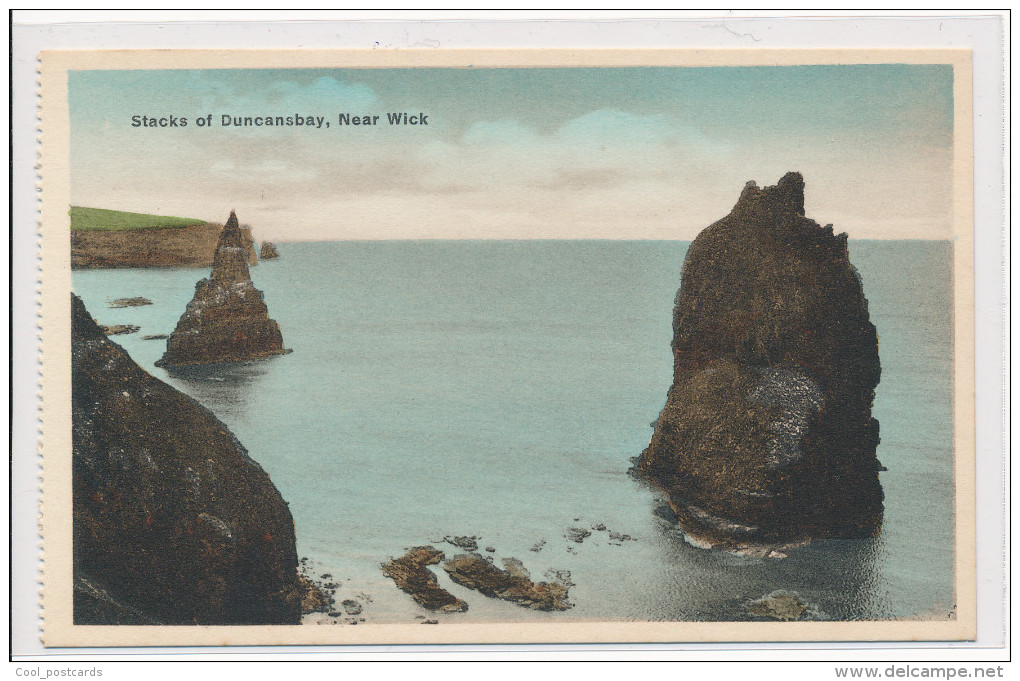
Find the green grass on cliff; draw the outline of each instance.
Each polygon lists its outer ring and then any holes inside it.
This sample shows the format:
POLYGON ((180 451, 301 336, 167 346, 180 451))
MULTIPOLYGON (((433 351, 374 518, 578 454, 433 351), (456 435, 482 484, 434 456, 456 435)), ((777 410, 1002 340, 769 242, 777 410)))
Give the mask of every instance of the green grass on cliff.
POLYGON ((72 206, 69 212, 72 230, 99 230, 114 231, 148 229, 180 228, 192 225, 205 224, 206 220, 180 217, 152 215, 86 207, 72 206))

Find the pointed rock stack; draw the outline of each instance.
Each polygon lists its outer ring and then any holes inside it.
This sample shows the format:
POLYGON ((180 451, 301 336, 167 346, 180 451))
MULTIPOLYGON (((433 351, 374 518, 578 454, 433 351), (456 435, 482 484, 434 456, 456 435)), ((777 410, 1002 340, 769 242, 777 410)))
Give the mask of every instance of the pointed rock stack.
POLYGON ((638 461, 637 471, 663 488, 687 535, 710 545, 728 547, 829 537, 856 537, 877 534, 883 515, 883 498, 876 455, 879 427, 870 410, 880 375, 877 337, 858 275, 848 259, 846 234, 834 235, 831 225, 822 227, 804 216, 804 181, 798 173, 789 173, 775 186, 762 189, 748 182, 731 214, 702 231, 688 250, 674 312, 674 380, 649 445, 638 461))
POLYGON ((261 292, 255 288, 250 278, 247 255, 235 213, 231 211, 230 216, 219 237, 210 278, 200 280, 196 285, 196 292, 167 342, 167 351, 155 365, 169 367, 240 361, 285 353, 279 325, 270 318, 261 292))

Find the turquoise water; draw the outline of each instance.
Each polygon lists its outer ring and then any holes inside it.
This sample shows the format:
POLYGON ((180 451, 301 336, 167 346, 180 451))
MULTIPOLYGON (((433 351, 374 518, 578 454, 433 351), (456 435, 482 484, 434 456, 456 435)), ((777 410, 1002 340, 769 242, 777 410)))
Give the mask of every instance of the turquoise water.
POLYGON ((294 514, 299 552, 317 573, 330 573, 341 586, 338 597, 361 599, 368 622, 413 622, 425 612, 381 574, 379 564, 413 546, 440 541, 446 535, 476 535, 495 558, 519 557, 538 581, 551 569, 571 571, 573 610, 555 613, 533 612, 456 586, 438 569, 441 584, 470 604, 468 613, 429 616, 445 621, 604 619, 655 620, 740 618, 748 602, 778 590, 796 592, 819 618, 846 619, 947 614, 953 605, 952 568, 951 243, 921 241, 851 241, 851 259, 860 272, 879 336, 883 372, 873 412, 881 424, 885 524, 877 539, 821 542, 790 551, 786 559, 756 559, 697 549, 652 513, 660 503, 652 489, 625 474, 631 458, 643 451, 671 381, 671 313, 687 242, 651 241, 430 241, 279 243, 280 260, 261 262, 251 273, 293 354, 267 360, 205 368, 174 376, 154 366, 166 341, 141 339, 144 334, 170 333, 191 297, 202 270, 76 270, 73 286, 100 324, 139 324, 141 332, 114 337, 142 367, 202 402, 223 420, 271 475, 294 514), (568 528, 599 525, 634 538, 617 546, 597 530, 580 545, 564 538, 568 528), (147 296, 152 306, 110 309, 110 299, 147 296))

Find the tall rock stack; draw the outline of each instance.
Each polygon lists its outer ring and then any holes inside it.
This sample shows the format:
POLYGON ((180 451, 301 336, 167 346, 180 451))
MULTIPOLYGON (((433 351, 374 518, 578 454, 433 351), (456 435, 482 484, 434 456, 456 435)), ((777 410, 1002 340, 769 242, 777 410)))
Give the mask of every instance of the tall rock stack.
POLYGON ((689 248, 675 305, 673 324, 674 380, 648 448, 642 453, 636 470, 662 487, 687 534, 706 544, 726 548, 818 538, 871 536, 880 530, 884 502, 876 455, 879 427, 870 410, 880 375, 878 341, 858 275, 848 259, 846 234, 834 235, 831 224, 823 227, 804 216, 804 181, 798 173, 788 173, 776 186, 763 188, 748 182, 731 214, 702 231, 689 248))
POLYGON ((120 346, 108 340, 77 297, 72 296, 71 315, 74 622, 81 624, 299 624, 302 589, 298 576, 294 524, 289 508, 266 473, 222 422, 203 406, 142 370, 120 346))
POLYGON ((236 214, 233 210, 219 237, 210 278, 200 280, 196 285, 196 292, 167 342, 167 350, 156 365, 169 367, 240 361, 285 353, 279 325, 269 317, 262 292, 255 288, 250 278, 247 251, 243 244, 236 214))

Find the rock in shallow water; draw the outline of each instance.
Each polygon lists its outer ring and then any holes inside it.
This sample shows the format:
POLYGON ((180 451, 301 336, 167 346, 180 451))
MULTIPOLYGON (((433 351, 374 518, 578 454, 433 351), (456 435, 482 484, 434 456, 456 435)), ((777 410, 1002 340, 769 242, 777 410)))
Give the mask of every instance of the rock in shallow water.
POLYGON ((558 582, 546 582, 536 583, 531 581, 530 575, 519 560, 512 558, 503 559, 505 570, 497 568, 478 554, 462 554, 444 562, 443 567, 455 583, 479 591, 485 595, 515 603, 522 606, 537 610, 568 610, 571 606, 567 600, 569 588, 565 584, 558 582))
POLYGON ((472 552, 477 551, 478 547, 477 540, 481 538, 476 536, 452 536, 448 535, 444 537, 443 541, 456 547, 472 552))
POLYGON ((113 300, 109 303, 109 307, 114 308, 136 307, 140 306, 151 305, 152 301, 144 297, 130 297, 128 298, 122 298, 113 300))
POLYGON ((570 527, 564 536, 569 540, 578 544, 583 543, 584 539, 591 535, 591 532, 587 529, 575 527, 570 527))
POLYGON ((439 586, 438 579, 426 566, 438 563, 445 557, 443 552, 431 546, 413 547, 403 556, 383 564, 382 569, 383 573, 394 581, 397 587, 409 594, 421 606, 431 611, 452 612, 466 611, 469 607, 466 603, 439 586))
POLYGON ((263 241, 261 244, 259 254, 259 259, 265 260, 278 258, 278 252, 273 242, 263 241))
POLYGON ((674 312, 674 380, 649 445, 640 458, 636 471, 662 487, 685 532, 705 545, 731 547, 746 543, 873 535, 880 530, 883 508, 877 456, 878 424, 870 412, 880 373, 877 336, 857 273, 848 259, 846 234, 837 235, 804 216, 803 178, 790 172, 775 186, 762 189, 748 182, 731 214, 702 231, 688 250, 674 312))
POLYGON ((780 621, 794 621, 800 618, 808 609, 800 600, 790 594, 777 593, 752 602, 748 607, 748 613, 753 616, 780 621))
POLYGON ((140 330, 140 327, 136 325, 124 324, 118 324, 114 325, 104 325, 100 327, 105 335, 120 335, 136 333, 140 330))

